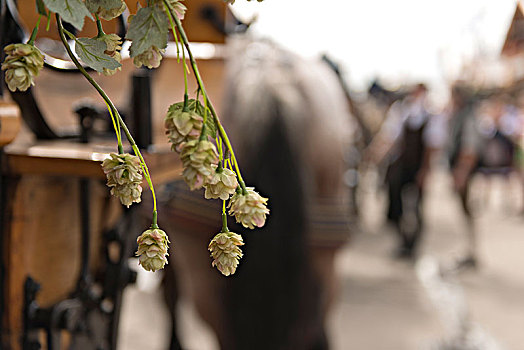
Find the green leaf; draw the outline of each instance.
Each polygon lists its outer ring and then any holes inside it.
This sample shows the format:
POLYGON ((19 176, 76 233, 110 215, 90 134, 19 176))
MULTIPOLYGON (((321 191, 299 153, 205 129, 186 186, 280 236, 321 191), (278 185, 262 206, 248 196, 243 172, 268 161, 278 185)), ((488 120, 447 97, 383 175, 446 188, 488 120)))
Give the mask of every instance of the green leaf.
POLYGON ((155 46, 160 49, 164 49, 167 45, 167 36, 169 29, 169 22, 167 16, 164 11, 156 7, 148 7, 144 8, 140 8, 129 24, 129 28, 125 39, 131 40, 132 42, 130 49, 130 56, 135 57, 149 49, 150 47, 155 46))
POLYGON ((84 63, 98 72, 103 72, 104 68, 111 70, 115 69, 121 66, 117 61, 108 55, 103 52, 107 49, 106 44, 102 41, 91 38, 78 38, 75 42, 75 52, 84 63))
POLYGON ((42 0, 36 0, 36 4, 37 12, 41 15, 47 17, 48 15, 45 5, 42 0))
POLYGON ((90 12, 95 13, 97 12, 100 7, 105 8, 103 9, 109 10, 117 8, 120 8, 122 5, 122 0, 86 0, 85 4, 90 12))
POLYGON ((63 20, 71 24, 80 31, 83 27, 84 23, 84 19, 86 16, 92 19, 94 19, 82 0, 42 0, 48 9, 60 15, 63 20))

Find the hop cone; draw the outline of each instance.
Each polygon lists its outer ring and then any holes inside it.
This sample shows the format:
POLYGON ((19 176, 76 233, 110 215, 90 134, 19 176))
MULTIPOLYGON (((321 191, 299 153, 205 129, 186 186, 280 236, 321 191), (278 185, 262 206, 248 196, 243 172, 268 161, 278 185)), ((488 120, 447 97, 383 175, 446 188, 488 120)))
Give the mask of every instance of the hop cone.
POLYGON ((162 59, 162 54, 164 50, 159 49, 155 46, 151 46, 149 49, 138 55, 133 58, 133 62, 135 67, 139 68, 143 65, 149 68, 158 68, 162 59))
POLYGON ((182 4, 182 0, 167 0, 167 3, 172 13, 176 14, 177 17, 182 20, 184 18, 186 10, 187 10, 186 6, 182 4))
POLYGON ((196 140, 192 140, 183 144, 181 152, 181 159, 183 164, 184 170, 182 174, 186 182, 191 190, 202 188, 208 179, 212 176, 215 171, 213 167, 217 165, 218 161, 218 156, 217 151, 213 143, 205 140, 200 141, 196 140))
POLYGON ((244 245, 241 235, 231 232, 220 232, 212 239, 207 249, 212 253, 210 255, 213 259, 212 266, 216 266, 217 268, 223 275, 228 276, 235 273, 239 260, 243 255, 239 246, 244 245))
POLYGON ((137 203, 141 201, 141 193, 142 189, 140 185, 142 181, 140 158, 127 153, 123 154, 110 153, 110 158, 105 159, 102 164, 103 170, 107 178, 107 184, 111 189, 111 194, 119 198, 122 204, 129 207, 133 202, 137 203))
POLYGON ((235 173, 229 169, 225 168, 221 168, 220 170, 217 169, 207 181, 205 185, 205 199, 219 199, 225 200, 229 199, 230 195, 234 194, 238 184, 237 178, 235 173))
POLYGON ((97 14, 101 18, 105 20, 109 21, 117 17, 123 13, 126 9, 126 5, 125 1, 122 1, 120 6, 111 9, 107 9, 102 6, 99 6, 100 1, 92 0, 86 0, 85 4, 90 12, 97 14))
POLYGON ((163 268, 167 262, 168 248, 169 239, 164 231, 160 229, 150 229, 143 232, 137 239, 138 249, 135 255, 139 257, 139 263, 146 271, 155 271, 163 268))
POLYGON ((116 185, 111 188, 111 194, 114 196, 119 198, 122 204, 127 206, 128 208, 133 202, 137 203, 141 202, 141 198, 142 188, 140 183, 130 183, 123 185, 116 185))
POLYGON ((268 199, 261 196, 251 187, 247 187, 247 193, 245 194, 236 192, 232 197, 228 205, 229 211, 229 215, 234 215, 237 223, 241 223, 244 227, 252 229, 256 226, 260 227, 264 226, 267 214, 269 214, 269 210, 266 206, 268 199))
MULTIPOLYGON (((106 34, 97 39, 103 41, 106 45, 106 49, 104 53, 108 55, 120 63, 121 61, 121 57, 120 50, 122 49, 121 45, 122 43, 121 39, 118 35, 114 34, 106 34)), ((110 76, 114 74, 119 70, 121 70, 121 66, 115 69, 111 69, 103 68, 103 75, 110 76)))
POLYGON ((184 112, 182 109, 177 109, 176 105, 172 105, 169 109, 164 121, 167 136, 172 145, 172 149, 180 153, 182 147, 182 143, 198 139, 202 130, 203 122, 203 118, 195 112, 191 111, 184 112))
POLYGON ((15 90, 25 91, 32 85, 34 85, 34 78, 38 75, 44 64, 44 58, 40 50, 33 45, 20 43, 16 44, 11 44, 5 47, 4 49, 6 57, 0 69, 5 70, 5 79, 9 89, 14 92, 15 90))

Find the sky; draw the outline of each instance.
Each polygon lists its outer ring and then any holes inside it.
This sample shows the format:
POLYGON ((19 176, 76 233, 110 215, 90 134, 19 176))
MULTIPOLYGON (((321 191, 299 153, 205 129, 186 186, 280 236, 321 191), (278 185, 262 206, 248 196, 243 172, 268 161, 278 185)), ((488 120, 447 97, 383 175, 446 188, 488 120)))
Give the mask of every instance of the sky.
POLYGON ((516 6, 516 0, 299 0, 266 0, 262 2, 238 0, 230 7, 239 18, 248 19, 256 15, 257 19, 250 29, 259 36, 269 37, 301 55, 312 58, 325 52, 341 65, 352 88, 356 90, 365 89, 371 80, 377 78, 391 86, 400 85, 405 82, 425 81, 430 84, 441 85, 455 77, 462 64, 474 56, 482 55, 492 57, 499 54, 516 6))

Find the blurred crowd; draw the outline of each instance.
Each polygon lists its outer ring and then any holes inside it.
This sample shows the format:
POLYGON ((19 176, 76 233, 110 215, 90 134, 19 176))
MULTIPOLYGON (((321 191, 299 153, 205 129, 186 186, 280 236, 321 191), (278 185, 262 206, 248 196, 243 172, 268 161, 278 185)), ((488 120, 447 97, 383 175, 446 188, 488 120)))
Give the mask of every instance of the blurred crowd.
POLYGON ((435 108, 429 99, 428 87, 422 83, 406 86, 398 90, 388 90, 375 81, 370 87, 364 109, 383 116, 369 126, 368 132, 373 135, 368 143, 362 148, 363 168, 373 165, 382 173, 388 198, 387 219, 397 232, 399 240, 396 256, 411 259, 415 258, 423 231, 422 201, 426 186, 426 180, 432 166, 445 166, 453 180, 453 190, 459 196, 469 227, 467 234, 469 248, 458 265, 473 267, 477 265, 476 238, 470 200, 474 175, 482 175, 487 178, 497 175, 508 177, 513 175, 523 180, 524 92, 518 86, 504 89, 479 89, 464 81, 457 81, 450 87, 449 102, 440 108, 435 108))

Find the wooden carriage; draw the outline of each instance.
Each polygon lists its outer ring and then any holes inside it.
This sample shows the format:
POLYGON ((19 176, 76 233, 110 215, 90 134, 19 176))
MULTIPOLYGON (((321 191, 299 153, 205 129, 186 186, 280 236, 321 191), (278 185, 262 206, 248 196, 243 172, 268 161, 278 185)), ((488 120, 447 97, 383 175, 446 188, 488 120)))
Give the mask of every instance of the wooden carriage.
MULTIPOLYGON (((134 281, 134 273, 127 267, 127 258, 133 254, 135 237, 141 232, 132 229, 129 222, 136 210, 126 210, 109 195, 100 163, 116 147, 115 140, 107 136, 103 102, 80 74, 61 71, 55 67, 46 67, 38 78, 36 87, 29 90, 31 96, 21 93, 7 95, 6 88, 0 102, 1 229, 0 314, 1 321, 1 349, 56 349, 67 346, 77 349, 116 349, 119 312, 123 287, 134 281), (89 343, 89 333, 99 340, 89 343)), ((132 127, 138 145, 142 148, 156 186, 179 177, 180 171, 178 157, 171 152, 163 131, 163 117, 169 105, 183 97, 182 65, 168 53, 160 69, 153 71, 135 69, 130 59, 125 60, 118 79, 93 74, 94 78, 103 86, 132 127)), ((220 0, 211 1, 191 0, 184 23, 192 42, 206 42, 208 50, 199 58, 199 67, 206 80, 208 91, 220 109, 223 62, 219 48, 225 42, 226 24, 226 5, 220 0)), ((35 22, 34 1, 23 0, 18 2, 18 12, 28 28, 35 22)), ((0 0, 3 18, 0 27, 4 29, 18 18, 12 18, 14 1, 0 0)), ((2 47, 21 38, 9 38, 10 32, 3 31, 2 47)), ((96 29, 95 23, 87 23, 83 35, 92 36, 96 29)), ((48 32, 42 31, 42 40, 57 39, 55 29, 48 32)), ((107 29, 115 31, 117 20, 109 23, 107 29)))

